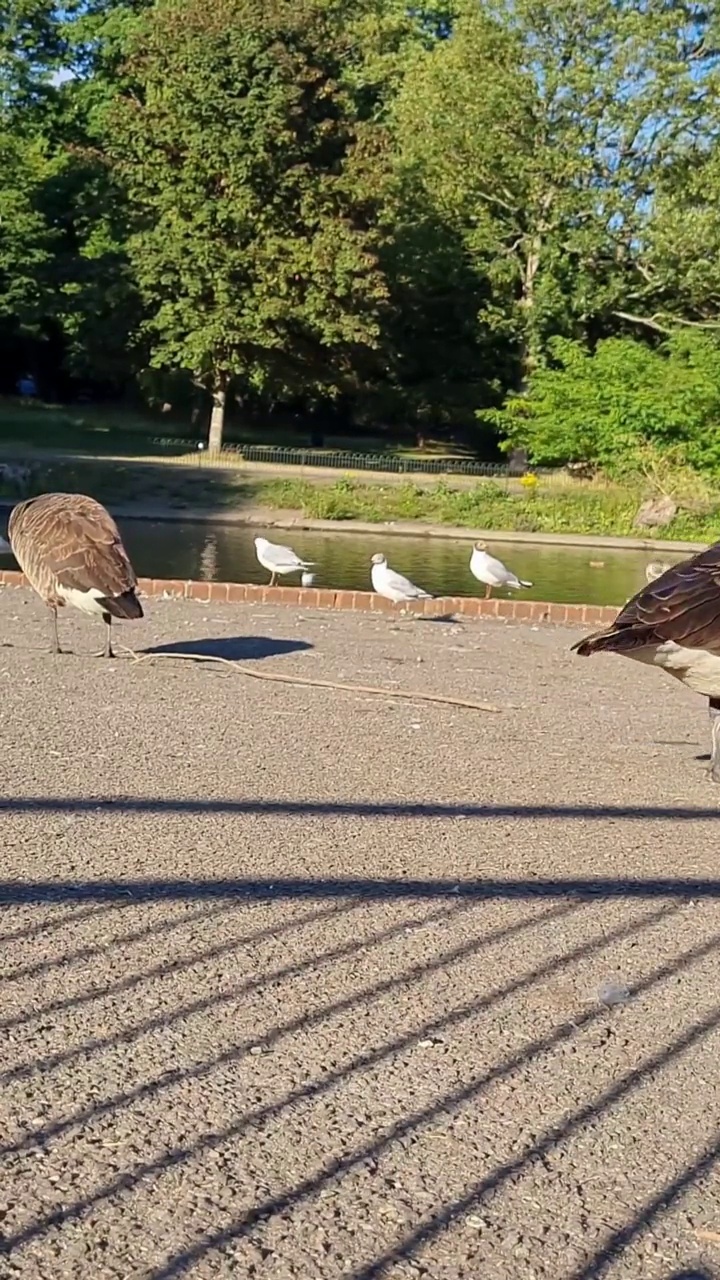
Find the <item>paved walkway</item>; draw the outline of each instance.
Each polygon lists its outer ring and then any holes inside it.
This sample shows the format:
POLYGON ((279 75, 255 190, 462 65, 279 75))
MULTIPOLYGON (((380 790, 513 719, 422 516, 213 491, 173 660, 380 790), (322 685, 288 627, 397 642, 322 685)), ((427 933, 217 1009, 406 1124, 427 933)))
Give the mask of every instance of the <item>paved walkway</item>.
POLYGON ((136 647, 175 642, 246 659, 253 669, 436 691, 502 704, 502 715, 247 680, 223 666, 90 660, 103 638, 87 619, 62 619, 62 633, 76 652, 55 660, 41 652, 48 621, 38 600, 17 590, 0 593, 3 865, 1 876, 0 1277, 128 1280, 172 1277, 313 1280, 430 1277, 434 1280, 672 1280, 720 1276, 719 800, 703 774, 709 722, 702 701, 655 673, 612 658, 581 661, 567 652, 575 632, 478 621, 463 626, 265 607, 148 601, 149 620, 121 632, 136 647))

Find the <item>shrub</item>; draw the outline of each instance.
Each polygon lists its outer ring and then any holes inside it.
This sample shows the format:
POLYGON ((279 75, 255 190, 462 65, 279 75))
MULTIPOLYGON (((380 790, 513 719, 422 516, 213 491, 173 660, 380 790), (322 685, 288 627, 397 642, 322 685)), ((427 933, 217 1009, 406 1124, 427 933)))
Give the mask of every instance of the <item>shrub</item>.
POLYGON ((490 415, 504 436, 504 448, 525 447, 533 464, 562 465, 573 462, 593 463, 618 480, 646 474, 649 452, 672 463, 665 479, 672 480, 671 472, 688 468, 720 476, 720 342, 709 333, 683 332, 675 334, 657 349, 631 339, 613 338, 601 342, 593 355, 576 342, 557 338, 551 345, 551 362, 533 372, 526 397, 509 397, 503 408, 490 415))

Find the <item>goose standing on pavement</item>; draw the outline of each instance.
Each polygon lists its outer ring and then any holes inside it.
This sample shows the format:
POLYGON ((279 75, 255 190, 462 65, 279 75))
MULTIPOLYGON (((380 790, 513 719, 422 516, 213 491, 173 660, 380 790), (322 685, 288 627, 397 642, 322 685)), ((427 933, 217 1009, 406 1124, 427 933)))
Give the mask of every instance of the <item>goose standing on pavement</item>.
POLYGON ((388 566, 386 558, 382 553, 376 553, 371 560, 371 579, 373 590, 379 595, 391 601, 396 604, 401 603, 405 604, 414 599, 428 599, 432 598, 431 594, 413 584, 410 580, 394 571, 388 566))
POLYGON ((254 540, 257 558, 261 566, 270 572, 271 576, 269 585, 274 587, 278 574, 285 575, 303 571, 309 569, 314 562, 307 562, 299 558, 291 548, 273 543, 262 537, 256 537, 254 540))
POLYGON ((143 610, 136 594, 137 579, 114 520, 106 509, 93 498, 81 494, 49 493, 22 502, 13 509, 9 518, 8 535, 12 551, 28 581, 52 612, 52 652, 60 654, 57 609, 69 604, 83 612, 103 619, 107 628, 104 656, 112 658, 111 619, 138 619, 143 617, 143 610))
POLYGON ((490 598, 493 587, 505 587, 511 589, 516 589, 532 587, 532 582, 521 580, 513 573, 499 560, 488 554, 485 542, 479 541, 474 544, 470 562, 471 573, 486 587, 485 598, 490 598))
POLYGON ((706 550, 669 568, 629 600, 609 627, 592 634, 571 647, 582 657, 602 652, 617 653, 644 663, 657 666, 709 700, 712 740, 710 775, 713 782, 720 783, 720 541, 706 550))

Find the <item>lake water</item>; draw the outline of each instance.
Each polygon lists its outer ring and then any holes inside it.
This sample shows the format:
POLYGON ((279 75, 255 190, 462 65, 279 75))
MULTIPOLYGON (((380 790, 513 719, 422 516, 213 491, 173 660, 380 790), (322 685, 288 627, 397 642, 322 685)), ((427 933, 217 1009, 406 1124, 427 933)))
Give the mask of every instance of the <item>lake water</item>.
MULTIPOLYGON (((139 520, 119 520, 123 536, 139 576, 263 583, 269 580, 255 558, 253 538, 263 532, 272 541, 291 545, 300 556, 316 562, 316 587, 370 590, 369 561, 374 552, 383 551, 392 567, 435 595, 481 595, 485 589, 469 573, 471 541, 390 535, 379 526, 376 533, 362 534, 268 530, 232 525, 224 526, 139 520)), ((620 605, 645 584, 645 567, 650 560, 678 561, 684 557, 679 554, 502 543, 489 544, 489 549, 522 578, 532 581, 534 587, 522 593, 523 598, 546 601, 620 605)), ((287 585, 299 585, 298 575, 284 579, 287 585)))

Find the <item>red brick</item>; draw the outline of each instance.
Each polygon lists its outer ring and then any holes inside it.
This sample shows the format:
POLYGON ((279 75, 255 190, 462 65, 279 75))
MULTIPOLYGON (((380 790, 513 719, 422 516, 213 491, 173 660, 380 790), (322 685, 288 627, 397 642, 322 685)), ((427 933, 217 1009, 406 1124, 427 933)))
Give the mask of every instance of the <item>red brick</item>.
POLYGON ((500 599, 496 601, 497 609, 497 616, 508 619, 514 619, 517 602, 513 599, 500 599))
POLYGON ((582 626, 584 623, 584 612, 586 606, 574 604, 567 605, 567 624, 573 626, 582 626))
POLYGON ((346 611, 355 609, 355 599, 356 593, 351 591, 340 590, 335 593, 335 608, 346 611))
POLYGON ((587 605, 583 607, 582 618, 582 624, 596 627, 604 625, 604 608, 600 606, 587 605))
POLYGON ((245 600, 250 603, 262 603, 265 599, 265 594, 268 588, 255 584, 245 584, 245 600))
POLYGON ((534 608, 536 602, 525 600, 517 600, 515 603, 515 609, 514 616, 517 621, 532 621, 536 616, 534 608))
POLYGON ((499 612, 498 608, 499 602, 496 598, 491 598, 489 599, 480 599, 478 603, 480 607, 479 616, 488 616, 497 617, 499 612))
POLYGON ((200 602, 208 602, 210 599, 210 582, 189 581, 187 585, 187 594, 190 599, 200 602))
POLYGON ((280 598, 279 602, 285 605, 292 606, 298 606, 302 604, 303 594, 303 589, 300 587, 283 587, 275 589, 280 592, 280 598))
POLYGON ((335 607, 336 597, 336 591, 329 589, 321 589, 317 591, 318 601, 318 607, 325 608, 331 608, 335 607))
POLYGON ((568 608, 567 604, 555 603, 551 603, 547 609, 547 614, 550 622, 563 624, 567 622, 568 618, 568 608))
POLYGON ((372 611, 388 613, 395 610, 396 606, 393 605, 392 602, 374 593, 369 594, 369 604, 372 611))
POLYGON ((481 601, 476 597, 462 597, 454 600, 454 606, 453 611, 458 612, 463 616, 475 618, 479 618, 481 614, 481 601))
POLYGON ((231 583, 227 585, 227 596, 228 602, 235 603, 245 602, 247 599, 247 585, 231 583))
POLYGON ((210 600, 215 603, 228 603, 228 583, 222 582, 210 582, 210 600))

